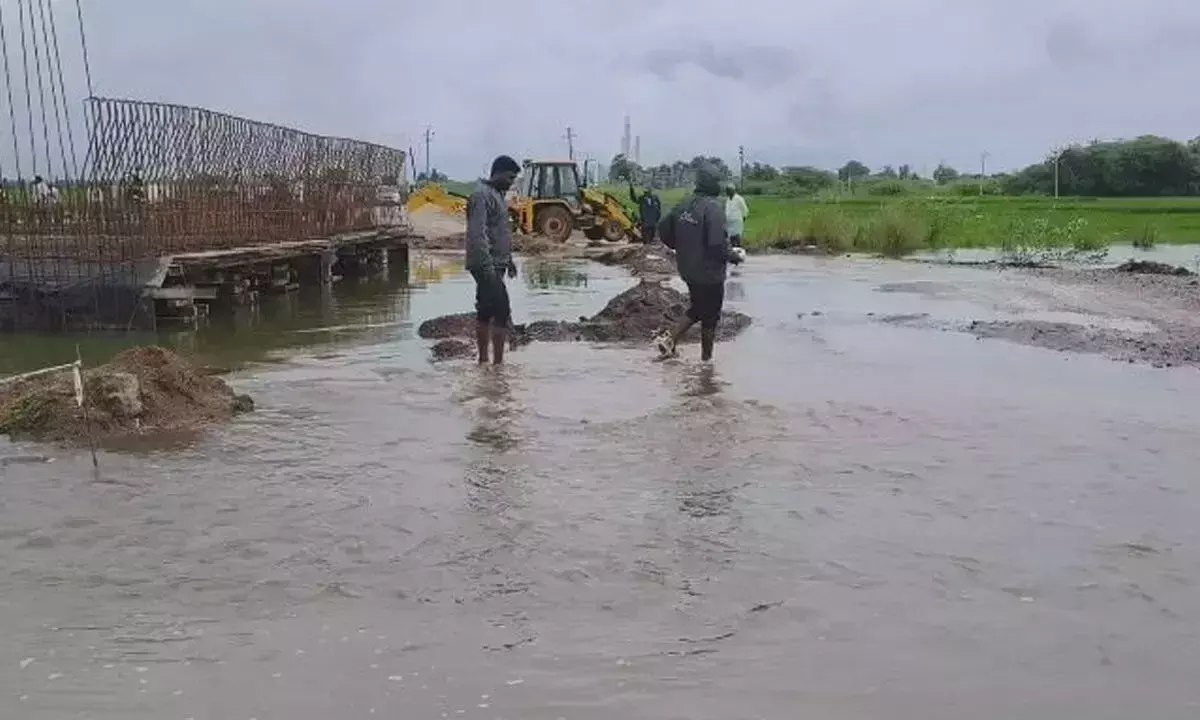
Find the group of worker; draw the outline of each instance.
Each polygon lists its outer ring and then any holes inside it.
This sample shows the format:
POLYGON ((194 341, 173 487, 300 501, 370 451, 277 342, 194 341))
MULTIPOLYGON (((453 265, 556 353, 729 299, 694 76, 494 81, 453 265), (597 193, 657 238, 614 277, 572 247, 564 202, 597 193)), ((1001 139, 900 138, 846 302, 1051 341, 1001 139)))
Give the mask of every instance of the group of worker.
MULTIPOLYGON (((726 185, 722 201, 722 177, 716 169, 706 164, 697 169, 694 192, 661 217, 661 201, 651 188, 639 194, 630 183, 631 197, 638 206, 643 241, 648 244, 658 238, 675 253, 677 269, 689 292, 689 307, 676 326, 663 331, 653 341, 661 357, 675 356, 677 343, 696 322, 701 325, 701 360, 710 362, 724 299, 724 289, 728 265, 738 265, 746 259, 742 243, 744 223, 750 209, 733 185, 726 185)), ((481 180, 467 201, 467 224, 465 266, 476 282, 476 334, 479 363, 502 364, 511 321, 511 306, 505 279, 517 276, 511 245, 511 227, 505 195, 521 171, 521 167, 511 156, 501 155, 492 162, 489 177, 481 180)))

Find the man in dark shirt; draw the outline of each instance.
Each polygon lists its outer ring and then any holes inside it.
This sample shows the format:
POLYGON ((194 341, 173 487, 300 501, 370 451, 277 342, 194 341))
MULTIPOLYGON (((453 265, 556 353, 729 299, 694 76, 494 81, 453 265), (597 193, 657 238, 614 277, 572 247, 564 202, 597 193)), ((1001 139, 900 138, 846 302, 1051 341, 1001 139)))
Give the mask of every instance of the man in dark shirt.
POLYGON ((675 328, 662 333, 654 340, 661 355, 667 357, 675 355, 677 342, 698 321, 701 325, 701 360, 711 361, 718 322, 722 311, 727 265, 742 263, 743 255, 731 247, 725 229, 724 201, 721 197, 721 176, 714 168, 704 165, 697 170, 695 192, 675 206, 660 223, 659 232, 665 245, 675 250, 678 270, 689 290, 690 305, 685 316, 675 328))
POLYGON ((661 217, 661 202, 651 187, 639 195, 630 180, 629 188, 631 199, 638 206, 643 243, 648 245, 654 242, 658 224, 661 217))
POLYGON ((511 226, 505 194, 512 185, 522 168, 512 157, 501 155, 493 161, 489 178, 481 180, 467 202, 467 227, 465 267, 476 281, 476 332, 479 363, 488 363, 490 343, 492 363, 498 365, 502 363, 506 337, 511 321, 511 307, 504 277, 516 277, 516 267, 512 260, 511 245, 511 226))

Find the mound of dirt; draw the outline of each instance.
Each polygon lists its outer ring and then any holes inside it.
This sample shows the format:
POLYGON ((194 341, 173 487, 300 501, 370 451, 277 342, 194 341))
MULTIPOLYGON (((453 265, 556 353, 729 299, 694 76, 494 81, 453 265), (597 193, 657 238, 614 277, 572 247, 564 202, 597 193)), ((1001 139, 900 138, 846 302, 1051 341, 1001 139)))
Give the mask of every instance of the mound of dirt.
POLYGON ((1186 268, 1153 261, 1129 260, 1115 268, 1119 272, 1137 274, 1160 275, 1189 276, 1196 274, 1186 268))
POLYGON ((159 347, 141 347, 122 352, 109 364, 85 371, 84 380, 86 414, 77 406, 73 380, 70 372, 38 377, 0 385, 0 434, 45 441, 82 442, 90 433, 98 439, 195 429, 253 409, 253 402, 248 396, 238 395, 221 379, 207 375, 172 351, 159 347))
POLYGON ((475 334, 476 318, 474 311, 441 316, 422 322, 418 329, 418 336, 424 339, 473 338, 475 334))
MULTIPOLYGON (((540 321, 514 327, 514 346, 534 341, 551 342, 575 341, 610 342, 647 342, 660 331, 674 325, 683 317, 688 304, 686 295, 657 281, 644 280, 636 286, 614 297, 601 311, 591 318, 580 318, 578 322, 540 321)), ((474 316, 471 312, 438 317, 424 322, 418 329, 418 335, 428 339, 474 338, 474 316)), ((731 340, 751 325, 751 317, 741 313, 725 310, 718 328, 717 341, 731 340)), ((439 343, 433 347, 434 359, 445 359, 441 355, 450 349, 439 343)), ((694 326, 685 338, 685 342, 699 341, 699 326, 694 326)))

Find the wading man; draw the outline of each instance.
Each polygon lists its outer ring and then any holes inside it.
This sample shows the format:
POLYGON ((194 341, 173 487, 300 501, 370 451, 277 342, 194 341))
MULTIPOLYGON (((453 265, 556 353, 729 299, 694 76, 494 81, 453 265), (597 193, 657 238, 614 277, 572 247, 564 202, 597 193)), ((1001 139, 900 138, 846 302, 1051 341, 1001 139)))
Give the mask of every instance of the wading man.
POLYGON ((728 263, 739 264, 743 258, 742 250, 731 248, 726 232, 726 221, 719 174, 711 167, 703 166, 697 170, 695 192, 673 208, 660 223, 659 232, 665 245, 675 250, 679 274, 688 287, 690 304, 685 316, 675 328, 663 332, 654 341, 662 357, 674 356, 678 342, 696 322, 701 324, 701 360, 711 361, 718 323, 722 310, 728 263))
POLYGON ((744 222, 748 214, 748 206, 745 200, 736 190, 735 186, 731 183, 726 186, 725 216, 726 220, 725 229, 729 236, 730 244, 736 248, 741 248, 744 231, 744 222))
POLYGON ((501 155, 493 161, 489 178, 480 181, 467 202, 467 229, 465 266, 476 282, 476 332, 479 363, 488 363, 490 346, 492 363, 498 365, 502 363, 506 338, 511 321, 511 307, 504 276, 516 277, 516 269, 511 253, 511 228, 505 194, 510 188, 522 168, 512 157, 501 155))
POLYGON ((638 206, 643 243, 648 245, 653 243, 661 217, 661 201, 651 188, 647 188, 644 192, 639 195, 630 180, 629 190, 632 201, 638 206))

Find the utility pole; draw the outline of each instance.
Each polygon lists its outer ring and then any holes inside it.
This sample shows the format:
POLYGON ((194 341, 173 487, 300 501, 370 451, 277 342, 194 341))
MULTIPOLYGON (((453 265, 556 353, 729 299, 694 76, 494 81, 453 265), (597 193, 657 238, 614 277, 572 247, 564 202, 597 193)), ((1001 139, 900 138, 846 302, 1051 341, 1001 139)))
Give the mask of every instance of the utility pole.
POLYGON ((430 151, 431 143, 434 133, 431 126, 428 125, 424 133, 425 153, 425 175, 428 182, 432 180, 431 174, 430 151))
POLYGON ((569 159, 573 161, 575 160, 573 145, 574 140, 576 136, 572 129, 569 125, 566 129, 566 133, 565 138, 568 145, 568 149, 569 159))
POLYGON ((984 195, 984 184, 986 176, 986 160, 990 155, 987 151, 983 151, 980 156, 981 168, 979 184, 979 193, 981 197, 984 195))
POLYGON ((739 161, 739 190, 744 190, 745 157, 744 145, 739 145, 738 151, 739 161))
POLYGON ((1056 148, 1054 158, 1054 197, 1059 199, 1060 191, 1060 166, 1061 158, 1065 150, 1056 148))

